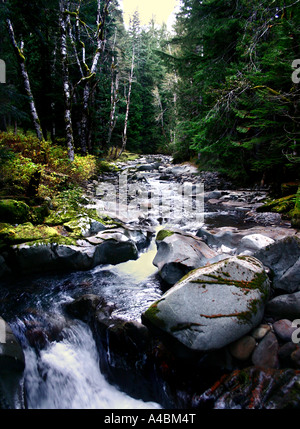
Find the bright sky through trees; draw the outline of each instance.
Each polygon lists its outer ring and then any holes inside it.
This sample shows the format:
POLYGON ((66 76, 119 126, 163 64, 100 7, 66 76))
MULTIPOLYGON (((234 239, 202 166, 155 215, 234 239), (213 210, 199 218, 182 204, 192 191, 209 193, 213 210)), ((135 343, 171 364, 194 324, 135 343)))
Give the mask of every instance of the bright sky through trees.
POLYGON ((164 22, 168 24, 170 30, 174 19, 172 15, 175 8, 179 3, 179 0, 121 0, 120 3, 123 8, 124 14, 124 20, 127 26, 129 21, 129 17, 138 9, 140 15, 141 25, 147 25, 153 16, 158 24, 162 24, 164 22))

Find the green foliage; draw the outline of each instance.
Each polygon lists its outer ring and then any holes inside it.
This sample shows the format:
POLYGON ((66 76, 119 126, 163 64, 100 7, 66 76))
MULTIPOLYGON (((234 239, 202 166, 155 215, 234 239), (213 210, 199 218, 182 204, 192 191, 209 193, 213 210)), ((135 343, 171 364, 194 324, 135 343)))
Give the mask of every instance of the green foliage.
POLYGON ((30 136, 25 136, 21 134, 15 135, 11 133, 0 133, 0 154, 5 154, 1 158, 1 177, 3 192, 7 194, 15 194, 20 195, 25 194, 32 176, 37 171, 41 172, 41 177, 39 187, 39 197, 53 196, 59 191, 63 189, 67 189, 71 186, 82 184, 95 174, 97 170, 97 166, 96 157, 89 155, 84 157, 80 155, 76 154, 73 164, 68 158, 67 150, 60 146, 53 145, 47 141, 40 142, 36 137, 30 136))

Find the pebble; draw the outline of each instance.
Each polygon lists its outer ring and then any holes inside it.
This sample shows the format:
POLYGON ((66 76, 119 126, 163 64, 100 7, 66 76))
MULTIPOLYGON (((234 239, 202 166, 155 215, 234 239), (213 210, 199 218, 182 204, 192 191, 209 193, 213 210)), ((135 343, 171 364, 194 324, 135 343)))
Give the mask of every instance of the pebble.
POLYGON ((279 363, 278 354, 279 346, 278 341, 274 333, 269 332, 261 341, 258 345, 254 351, 252 355, 252 363, 257 366, 264 368, 279 368, 279 363))
POLYGON ((252 331, 251 336, 256 340, 260 340, 265 337, 265 336, 271 329, 271 327, 270 326, 266 324, 263 324, 259 326, 252 331))
POLYGON ((245 360, 249 359, 256 346, 256 342, 254 338, 248 335, 243 337, 230 345, 230 352, 232 356, 239 360, 245 360))

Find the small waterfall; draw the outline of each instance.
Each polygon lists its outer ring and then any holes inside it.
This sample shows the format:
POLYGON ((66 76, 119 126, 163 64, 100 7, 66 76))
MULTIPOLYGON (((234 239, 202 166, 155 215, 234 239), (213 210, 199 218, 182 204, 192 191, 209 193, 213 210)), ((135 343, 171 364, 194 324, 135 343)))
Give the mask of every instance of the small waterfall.
POLYGON ((25 348, 26 367, 25 374, 25 385, 28 409, 150 409, 161 408, 157 403, 146 403, 140 400, 133 399, 113 386, 107 383, 99 368, 98 355, 92 333, 86 325, 80 322, 76 322, 70 327, 64 329, 62 341, 50 343, 49 346, 37 353, 31 347, 25 348))

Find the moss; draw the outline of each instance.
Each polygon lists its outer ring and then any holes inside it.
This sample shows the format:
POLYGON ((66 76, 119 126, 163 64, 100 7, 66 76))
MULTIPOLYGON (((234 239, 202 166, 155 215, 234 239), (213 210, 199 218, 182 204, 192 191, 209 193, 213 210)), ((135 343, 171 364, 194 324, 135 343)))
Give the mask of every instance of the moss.
POLYGON ((7 244, 11 245, 40 240, 51 239, 49 238, 59 237, 59 234, 56 229, 43 225, 39 225, 35 226, 29 222, 16 226, 10 225, 0 230, 0 240, 7 244))
POLYGON ((0 221, 4 222, 15 223, 20 223, 28 221, 30 216, 30 208, 25 202, 14 200, 6 199, 0 201, 0 221))
POLYGON ((174 232, 167 230, 162 230, 160 231, 159 231, 156 237, 156 241, 161 241, 165 239, 165 238, 173 235, 174 233, 174 232))
POLYGON ((290 217, 290 211, 294 208, 295 204, 296 196, 297 195, 293 194, 281 198, 272 200, 268 202, 262 206, 257 208, 257 212, 272 212, 276 213, 283 214, 287 217, 290 217))
POLYGON ((295 205, 294 208, 291 213, 291 215, 292 219, 291 224, 293 228, 300 229, 300 186, 296 195, 295 205))
POLYGON ((146 318, 148 320, 154 325, 162 329, 166 327, 165 322, 158 317, 159 312, 158 305, 162 300, 156 302, 148 308, 144 314, 144 315, 146 318))

